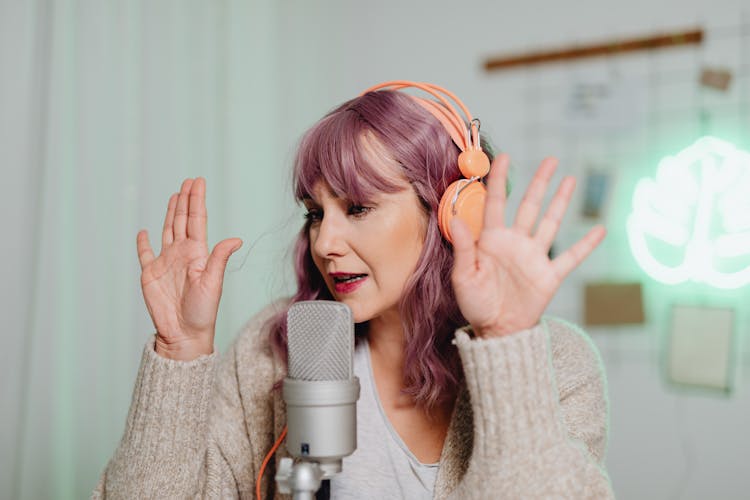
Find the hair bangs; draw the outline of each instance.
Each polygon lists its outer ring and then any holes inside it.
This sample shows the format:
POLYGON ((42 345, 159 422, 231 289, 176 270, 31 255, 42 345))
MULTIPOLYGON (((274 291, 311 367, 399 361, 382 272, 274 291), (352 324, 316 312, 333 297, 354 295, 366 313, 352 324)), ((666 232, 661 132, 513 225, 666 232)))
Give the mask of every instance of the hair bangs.
POLYGON ((394 181, 392 175, 381 167, 374 165, 374 149, 381 157, 385 150, 380 144, 374 131, 355 109, 347 108, 339 108, 323 119, 304 136, 297 155, 294 168, 295 197, 300 201, 311 197, 317 183, 322 180, 330 187, 334 195, 358 203, 368 202, 379 192, 394 192, 401 189, 394 181))

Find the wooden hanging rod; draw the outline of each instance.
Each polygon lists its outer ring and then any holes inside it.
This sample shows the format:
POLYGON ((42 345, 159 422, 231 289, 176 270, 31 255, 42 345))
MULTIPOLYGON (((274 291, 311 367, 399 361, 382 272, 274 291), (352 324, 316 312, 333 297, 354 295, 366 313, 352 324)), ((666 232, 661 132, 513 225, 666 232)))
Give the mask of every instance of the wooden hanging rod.
POLYGON ((650 50, 683 45, 696 45, 703 42, 703 29, 692 30, 628 39, 616 40, 593 45, 573 46, 559 50, 549 50, 539 51, 522 54, 491 58, 485 62, 485 69, 489 71, 554 62, 567 61, 586 58, 612 55, 645 50, 650 50))

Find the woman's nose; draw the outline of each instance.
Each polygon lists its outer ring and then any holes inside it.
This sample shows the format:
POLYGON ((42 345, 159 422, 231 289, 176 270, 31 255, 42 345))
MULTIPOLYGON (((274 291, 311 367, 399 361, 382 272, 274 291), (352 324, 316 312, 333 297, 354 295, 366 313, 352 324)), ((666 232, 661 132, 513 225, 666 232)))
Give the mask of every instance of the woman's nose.
POLYGON ((344 221, 334 213, 327 213, 320 222, 315 232, 311 233, 312 239, 313 250, 319 257, 326 258, 333 256, 343 255, 346 247, 344 235, 344 221))

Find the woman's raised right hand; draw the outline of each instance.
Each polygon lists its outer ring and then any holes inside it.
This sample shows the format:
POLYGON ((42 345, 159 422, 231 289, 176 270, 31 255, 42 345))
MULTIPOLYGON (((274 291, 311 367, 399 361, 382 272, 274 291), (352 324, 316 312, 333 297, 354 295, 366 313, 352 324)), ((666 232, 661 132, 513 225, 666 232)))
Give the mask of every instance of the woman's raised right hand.
POLYGON ((239 238, 226 239, 218 243, 209 255, 207 243, 207 215, 205 203, 205 180, 201 178, 185 179, 179 193, 175 193, 170 198, 163 228, 161 253, 155 257, 146 230, 140 231, 137 236, 137 250, 142 271, 141 284, 145 301, 156 330, 155 351, 164 357, 180 360, 192 360, 203 354, 213 353, 215 325, 222 289, 224 273, 229 257, 243 244, 239 238))

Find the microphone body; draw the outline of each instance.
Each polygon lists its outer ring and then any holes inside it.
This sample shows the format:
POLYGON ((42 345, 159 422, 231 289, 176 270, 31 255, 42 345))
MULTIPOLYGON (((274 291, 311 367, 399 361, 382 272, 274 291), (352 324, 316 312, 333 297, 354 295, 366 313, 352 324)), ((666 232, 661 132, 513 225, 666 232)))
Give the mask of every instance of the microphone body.
POLYGON ((292 456, 318 461, 322 465, 331 463, 331 473, 341 471, 341 459, 353 453, 356 448, 356 402, 359 396, 359 386, 358 379, 337 381, 303 381, 287 378, 284 382, 283 389, 284 399, 287 406, 287 424, 288 430, 286 440, 287 449, 292 456))
POLYGON ((356 403, 359 397, 359 380, 353 374, 354 326, 350 308, 343 303, 330 301, 305 301, 292 304, 287 315, 288 374, 283 383, 283 396, 287 412, 287 426, 286 449, 297 460, 294 466, 291 460, 281 461, 276 478, 282 493, 295 493, 295 498, 308 498, 309 492, 318 490, 321 479, 327 479, 341 471, 343 458, 356 450, 356 403))

